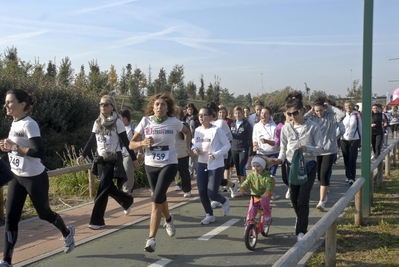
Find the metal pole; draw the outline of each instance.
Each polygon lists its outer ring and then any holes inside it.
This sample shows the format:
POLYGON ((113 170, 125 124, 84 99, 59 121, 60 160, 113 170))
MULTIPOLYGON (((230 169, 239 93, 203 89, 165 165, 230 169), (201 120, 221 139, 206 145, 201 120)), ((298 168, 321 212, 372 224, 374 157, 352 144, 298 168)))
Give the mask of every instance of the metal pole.
POLYGON ((362 76, 363 90, 362 103, 364 108, 362 119, 363 124, 362 133, 361 174, 366 180, 366 181, 363 187, 363 201, 362 209, 364 216, 369 216, 371 212, 371 195, 370 197, 372 179, 370 179, 370 147, 371 139, 370 128, 365 126, 371 125, 371 112, 370 112, 372 93, 372 57, 373 25, 373 0, 364 0, 364 18, 363 41, 363 78, 362 76))

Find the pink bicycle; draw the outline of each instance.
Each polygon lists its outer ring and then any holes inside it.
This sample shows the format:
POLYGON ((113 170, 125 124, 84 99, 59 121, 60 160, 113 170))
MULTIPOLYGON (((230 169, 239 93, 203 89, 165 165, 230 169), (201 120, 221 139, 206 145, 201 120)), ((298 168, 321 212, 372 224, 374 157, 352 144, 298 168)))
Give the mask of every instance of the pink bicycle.
MULTIPOLYGON (((252 204, 258 208, 257 217, 253 218, 246 219, 245 221, 245 232, 244 237, 245 245, 247 249, 252 251, 255 250, 256 245, 258 240, 258 234, 261 233, 261 235, 265 237, 268 235, 270 227, 272 220, 269 220, 269 221, 265 223, 263 214, 263 210, 261 206, 259 201, 252 204)), ((254 196, 251 196, 251 200, 253 203, 254 199, 254 196)))

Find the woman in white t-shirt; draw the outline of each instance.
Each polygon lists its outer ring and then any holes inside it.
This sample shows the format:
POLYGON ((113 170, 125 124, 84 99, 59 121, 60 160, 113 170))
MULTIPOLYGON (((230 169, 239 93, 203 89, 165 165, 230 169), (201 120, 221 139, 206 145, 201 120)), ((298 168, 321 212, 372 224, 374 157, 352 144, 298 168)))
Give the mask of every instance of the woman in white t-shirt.
POLYGON ((198 156, 197 173, 197 184, 201 202, 207 215, 201 222, 201 224, 208 224, 215 221, 215 217, 213 214, 213 209, 210 200, 218 202, 222 204, 222 210, 224 217, 230 213, 229 199, 218 193, 218 189, 222 179, 223 179, 224 165, 224 160, 223 156, 228 152, 231 146, 229 141, 226 136, 225 132, 220 128, 210 123, 214 115, 213 110, 209 107, 200 108, 200 111, 198 115, 201 126, 196 128, 194 135, 192 150, 194 154, 198 156))
POLYGON ((4 247, 4 254, 3 259, 0 263, 1 266, 12 266, 11 262, 15 245, 18 237, 18 224, 21 218, 23 207, 28 194, 38 214, 40 219, 45 220, 54 225, 59 229, 62 234, 64 242, 64 252, 69 254, 74 248, 74 228, 71 226, 66 226, 62 218, 50 209, 48 196, 49 184, 49 178, 44 166, 40 161, 44 156, 44 148, 38 124, 31 117, 27 115, 32 109, 33 100, 31 95, 20 89, 14 89, 7 92, 4 106, 6 110, 7 115, 13 118, 8 138, 0 141, 0 147, 3 152, 8 152, 8 156, 11 168, 14 178, 8 183, 8 192, 6 204, 6 213, 4 247))
POLYGON ((183 122, 174 117, 175 109, 175 103, 168 92, 154 95, 149 102, 146 109, 146 114, 137 126, 133 137, 128 148, 143 150, 145 147, 145 169, 152 192, 152 209, 151 213, 149 237, 146 241, 144 250, 148 252, 154 252, 156 247, 155 238, 163 214, 165 221, 164 225, 169 236, 172 237, 175 235, 175 227, 173 223, 174 217, 169 211, 166 193, 177 172, 178 166, 177 152, 175 146, 175 137, 178 132, 182 133, 186 142, 186 147, 189 151, 191 136, 190 131, 187 127, 183 125, 183 122), (146 137, 142 141, 142 135, 146 137))
MULTIPOLYGON (((98 174, 100 182, 97 191, 89 224, 89 228, 96 230, 105 227, 105 222, 104 217, 109 195, 113 198, 121 205, 124 210, 125 215, 129 215, 133 201, 133 196, 124 192, 116 187, 113 181, 114 177, 126 180, 126 174, 123 165, 123 158, 120 144, 121 140, 125 147, 128 147, 129 143, 126 133, 125 127, 116 110, 116 103, 113 97, 105 94, 101 99, 99 105, 100 113, 93 126, 91 135, 77 161, 79 165, 89 153, 90 155, 92 147, 96 147, 96 156, 94 169, 98 174)), ((140 167, 133 150, 128 150, 135 169, 139 169, 140 167)))

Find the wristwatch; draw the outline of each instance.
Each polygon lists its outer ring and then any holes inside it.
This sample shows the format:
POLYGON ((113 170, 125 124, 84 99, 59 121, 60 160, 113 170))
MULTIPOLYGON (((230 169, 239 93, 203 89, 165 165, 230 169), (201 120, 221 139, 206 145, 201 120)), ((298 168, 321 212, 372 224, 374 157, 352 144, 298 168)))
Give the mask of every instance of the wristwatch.
POLYGON ((12 150, 15 152, 17 152, 19 147, 20 146, 16 144, 15 148, 12 150))

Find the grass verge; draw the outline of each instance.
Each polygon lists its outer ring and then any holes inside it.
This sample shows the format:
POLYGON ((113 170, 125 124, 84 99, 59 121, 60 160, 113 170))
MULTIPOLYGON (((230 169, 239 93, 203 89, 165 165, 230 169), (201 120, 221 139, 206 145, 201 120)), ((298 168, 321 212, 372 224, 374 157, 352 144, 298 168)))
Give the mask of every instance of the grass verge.
MULTIPOLYGON (((342 266, 349 267, 353 266, 372 267, 378 266, 385 267, 395 267, 399 266, 399 169, 391 171, 391 177, 385 177, 384 182, 382 187, 375 190, 373 204, 371 208, 371 215, 364 218, 363 225, 359 226, 354 225, 354 216, 353 207, 350 207, 343 217, 338 221, 336 267, 342 266)), ((311 258, 307 263, 306 267, 319 267, 324 266, 325 249, 324 245, 313 254, 311 258)))

